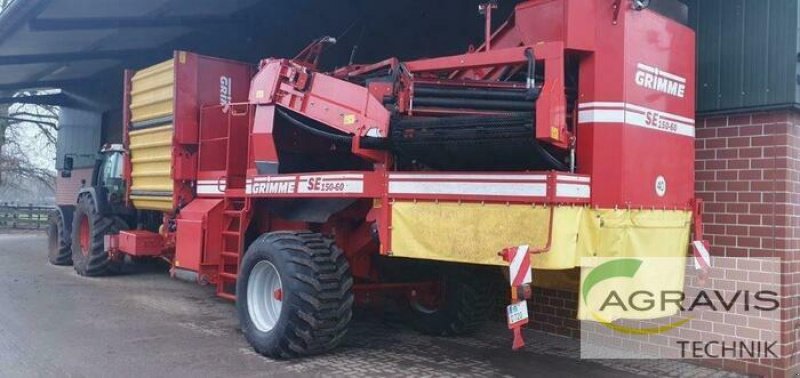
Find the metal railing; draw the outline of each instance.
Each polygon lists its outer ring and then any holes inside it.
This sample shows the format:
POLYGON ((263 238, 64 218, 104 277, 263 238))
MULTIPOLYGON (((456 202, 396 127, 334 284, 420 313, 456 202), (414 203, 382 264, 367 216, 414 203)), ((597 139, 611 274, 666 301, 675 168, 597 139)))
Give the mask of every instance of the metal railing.
POLYGON ((55 208, 43 206, 25 205, 2 203, 0 206, 0 229, 46 229, 48 222, 49 216, 55 208))

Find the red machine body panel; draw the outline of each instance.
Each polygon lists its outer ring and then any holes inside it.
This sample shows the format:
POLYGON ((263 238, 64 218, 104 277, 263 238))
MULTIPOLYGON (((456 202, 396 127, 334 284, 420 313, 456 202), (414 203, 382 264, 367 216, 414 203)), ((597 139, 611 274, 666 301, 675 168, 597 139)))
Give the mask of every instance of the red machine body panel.
MULTIPOLYGON (((176 182, 176 189, 181 188, 184 196, 196 193, 196 188, 191 187, 192 182, 183 180, 199 180, 198 171, 203 161, 198 161, 198 147, 201 132, 200 127, 201 109, 207 106, 224 105, 247 100, 249 83, 255 67, 245 63, 231 60, 200 56, 202 55, 176 52, 176 71, 174 120, 175 130, 174 138, 176 146, 182 146, 173 150, 173 178, 176 182)), ((221 131, 225 132, 225 124, 218 124, 221 131)), ((176 194, 176 207, 181 202, 176 194)))
POLYGON ((197 144, 200 131, 200 109, 205 106, 222 105, 246 101, 249 93, 249 84, 254 72, 254 66, 243 62, 204 56, 190 53, 176 52, 176 59, 178 63, 176 71, 175 102, 175 112, 176 126, 175 139, 178 144, 197 144))
MULTIPOLYGON (((591 175, 593 179, 593 204, 600 207, 690 208, 694 192, 694 130, 695 92, 694 31, 652 11, 620 12, 616 23, 598 23, 596 51, 581 64, 581 84, 578 123, 578 172, 591 175)), ((600 19, 615 17, 612 8, 600 12, 600 19)))
POLYGON ((578 50, 593 50, 596 36, 594 29, 598 20, 596 12, 596 1, 590 0, 572 0, 568 1, 552 0, 525 2, 517 6, 515 13, 515 21, 518 37, 526 45, 533 45, 547 41, 563 41, 567 49, 578 50), (551 22, 542 22, 542 20, 551 20, 551 22))
POLYGON ((160 256, 163 252, 164 240, 162 236, 157 233, 139 230, 132 230, 130 231, 120 231, 118 238, 118 250, 129 255, 137 257, 147 257, 160 256))
POLYGON ((204 266, 211 267, 215 270, 218 263, 222 242, 222 199, 209 199, 199 198, 192 201, 189 205, 182 209, 180 216, 177 221, 176 250, 174 261, 174 267, 200 273, 204 266))
POLYGON ((243 189, 248 162, 247 155, 250 127, 252 123, 252 107, 247 104, 230 104, 203 107, 201 111, 200 134, 200 141, 198 151, 198 163, 196 193, 201 197, 222 197, 228 188, 243 189))

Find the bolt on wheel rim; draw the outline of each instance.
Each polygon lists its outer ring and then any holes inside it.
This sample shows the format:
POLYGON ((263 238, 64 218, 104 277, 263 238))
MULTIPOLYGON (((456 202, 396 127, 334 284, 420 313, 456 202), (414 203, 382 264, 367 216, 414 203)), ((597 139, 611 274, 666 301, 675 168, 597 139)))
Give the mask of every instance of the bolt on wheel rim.
POLYGON ((281 280, 277 270, 273 264, 266 260, 262 260, 256 264, 252 270, 248 279, 247 290, 247 294, 248 310, 250 318, 257 329, 262 332, 269 332, 274 328, 279 318, 281 312, 282 306, 283 293, 281 280))

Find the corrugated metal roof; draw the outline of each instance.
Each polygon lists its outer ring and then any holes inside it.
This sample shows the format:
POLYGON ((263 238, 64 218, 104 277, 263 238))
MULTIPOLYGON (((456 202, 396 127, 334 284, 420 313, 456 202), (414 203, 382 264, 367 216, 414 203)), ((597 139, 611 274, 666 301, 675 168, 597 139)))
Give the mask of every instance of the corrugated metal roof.
POLYGON ((781 106, 788 106, 798 103, 797 61, 798 43, 799 0, 689 0, 691 23, 698 34, 698 112, 720 112, 781 106))
MULTIPOLYGON (((21 88, 58 87, 94 100, 119 99, 122 68, 140 68, 165 59, 176 49, 252 62, 268 56, 292 56, 312 40, 324 35, 341 36, 338 44, 327 52, 322 61, 336 65, 346 64, 354 45, 359 45, 355 62, 374 62, 390 56, 409 58, 464 52, 468 45, 481 43, 483 21, 477 10, 477 4, 486 0, 437 0, 434 5, 430 0, 400 0, 386 1, 364 0, 333 1, 327 0, 295 0, 282 2, 269 0, 17 0, 14 4, 25 4, 23 12, 0 16, 0 92, 21 88)), ((499 0, 500 10, 494 14, 498 25, 520 0, 499 0)), ((119 104, 102 104, 112 109, 119 104)))
POLYGON ((232 0, 223 2, 216 0, 141 0, 131 1, 101 0, 15 0, 0 15, 0 90, 33 85, 38 82, 47 85, 85 78, 98 72, 118 66, 124 61, 147 54, 154 54, 160 48, 175 40, 191 32, 198 22, 206 21, 209 27, 216 22, 231 22, 230 16, 258 2, 260 0, 232 0))

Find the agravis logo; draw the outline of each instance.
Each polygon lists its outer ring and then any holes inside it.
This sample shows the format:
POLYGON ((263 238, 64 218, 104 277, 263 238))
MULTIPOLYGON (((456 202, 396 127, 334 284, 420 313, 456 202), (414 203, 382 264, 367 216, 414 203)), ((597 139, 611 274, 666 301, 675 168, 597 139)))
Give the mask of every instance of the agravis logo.
POLYGON ((773 275, 763 273, 778 270, 781 263, 765 259, 730 259, 719 256, 715 261, 720 263, 711 278, 701 283, 697 280, 697 271, 688 257, 660 257, 620 258, 587 257, 582 260, 579 318, 586 321, 581 330, 581 358, 684 358, 763 359, 779 358, 780 322, 780 280, 773 275))
POLYGON ((622 258, 608 261, 597 266, 588 273, 583 281, 582 294, 584 306, 590 306, 589 295, 604 298, 598 308, 590 308, 592 317, 606 327, 620 333, 642 335, 663 333, 678 327, 693 319, 689 316, 663 326, 647 328, 631 328, 613 324, 611 320, 601 314, 608 309, 629 314, 636 312, 645 313, 650 311, 673 312, 690 312, 702 309, 723 312, 732 312, 735 306, 744 311, 776 311, 779 307, 779 295, 776 291, 764 290, 753 291, 745 290, 726 291, 716 290, 701 290, 689 302, 684 291, 668 290, 637 290, 623 294, 614 289, 605 292, 599 291, 592 293, 592 289, 606 280, 620 278, 633 279, 642 267, 643 259, 622 258))
MULTIPOLYGON (((633 278, 639 270, 643 262, 638 259, 618 259, 606 262, 594 268, 586 277, 583 282, 582 295, 584 305, 589 305, 588 299, 593 287, 606 280, 620 277, 625 278, 633 278)), ((591 313, 593 318, 604 326, 617 332, 627 334, 643 335, 663 333, 680 326, 692 319, 690 318, 685 318, 663 326, 640 329, 622 326, 614 324, 610 320, 603 317, 598 311, 592 310, 591 313)), ((613 302, 615 303, 622 303, 618 293, 615 291, 611 291, 603 302, 599 310, 601 311, 613 302)))

